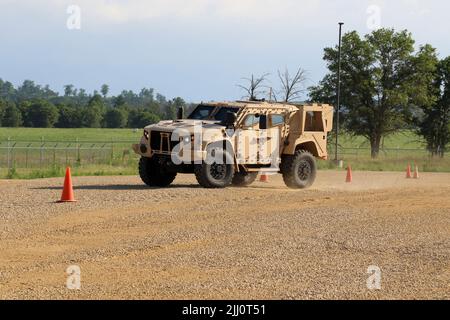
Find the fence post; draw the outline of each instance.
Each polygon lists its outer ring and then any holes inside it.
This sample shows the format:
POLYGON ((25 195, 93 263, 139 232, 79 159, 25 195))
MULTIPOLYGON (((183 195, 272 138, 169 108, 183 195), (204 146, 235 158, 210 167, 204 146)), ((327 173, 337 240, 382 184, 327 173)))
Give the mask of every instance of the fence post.
POLYGON ((56 169, 56 149, 58 145, 58 143, 56 143, 53 149, 53 168, 56 169))
POLYGON ((43 156, 44 139, 44 137, 41 137, 40 153, 40 156, 39 167, 42 168, 43 156))
POLYGON ((66 168, 69 164, 68 157, 68 149, 70 148, 71 144, 70 142, 69 144, 65 149, 65 156, 66 160, 65 164, 66 168))
POLYGON ((77 165, 80 165, 81 161, 80 154, 80 146, 78 136, 76 139, 77 156, 77 165))
POLYGON ((11 170, 14 170, 15 168, 15 155, 14 150, 17 144, 17 142, 14 142, 12 146, 11 147, 11 170))
POLYGON ((114 142, 112 137, 111 139, 111 152, 110 163, 111 167, 113 165, 114 151, 114 142))
POLYGON ((26 155, 25 164, 25 168, 28 168, 29 152, 30 146, 31 148, 32 143, 29 143, 26 148, 26 155))
POLYGON ((11 169, 11 164, 10 145, 11 139, 12 138, 8 137, 7 142, 7 161, 8 173, 11 169))

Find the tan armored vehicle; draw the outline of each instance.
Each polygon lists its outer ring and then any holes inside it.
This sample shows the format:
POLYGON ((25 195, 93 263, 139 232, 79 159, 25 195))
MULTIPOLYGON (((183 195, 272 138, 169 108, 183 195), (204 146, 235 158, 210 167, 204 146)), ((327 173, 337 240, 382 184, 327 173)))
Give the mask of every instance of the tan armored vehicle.
POLYGON ((306 188, 312 185, 316 176, 316 158, 327 159, 327 134, 332 130, 333 116, 333 106, 317 104, 306 105, 245 101, 220 103, 202 103, 184 120, 182 108, 178 113, 179 120, 171 121, 164 121, 145 127, 140 143, 133 145, 133 150, 141 156, 139 164, 139 174, 144 183, 150 186, 165 187, 172 183, 178 173, 189 173, 195 175, 200 185, 207 188, 223 188, 230 185, 239 186, 246 186, 254 182, 259 173, 281 173, 286 185, 291 188, 306 188))

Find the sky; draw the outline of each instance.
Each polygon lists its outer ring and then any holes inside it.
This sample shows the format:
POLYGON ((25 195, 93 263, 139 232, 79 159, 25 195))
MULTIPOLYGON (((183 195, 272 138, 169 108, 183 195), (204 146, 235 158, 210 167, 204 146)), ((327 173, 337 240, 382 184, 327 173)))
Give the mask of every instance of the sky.
POLYGON ((0 0, 0 77, 17 85, 28 79, 42 85, 48 84, 54 90, 62 92, 64 85, 69 84, 84 88, 89 92, 98 91, 103 83, 110 85, 110 94, 116 95, 124 89, 138 91, 143 87, 152 88, 169 98, 180 96, 190 102, 240 99, 245 93, 236 85, 245 83, 242 77, 270 73, 268 85, 278 90, 277 70, 289 69, 294 72, 300 67, 306 70, 308 75, 308 86, 317 84, 327 71, 323 58, 323 48, 338 44, 338 22, 344 22, 343 32, 355 30, 364 35, 379 27, 387 27, 399 30, 408 29, 413 35, 417 46, 429 43, 436 47, 442 58, 450 55, 450 22, 447 16, 450 9, 450 2, 442 0, 343 0, 339 1, 323 0, 112 0, 0 0))

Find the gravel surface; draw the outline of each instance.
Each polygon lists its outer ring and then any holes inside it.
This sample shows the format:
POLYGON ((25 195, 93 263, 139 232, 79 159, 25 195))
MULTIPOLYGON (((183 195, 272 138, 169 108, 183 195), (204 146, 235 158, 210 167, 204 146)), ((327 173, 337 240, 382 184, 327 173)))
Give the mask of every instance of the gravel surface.
POLYGON ((293 191, 284 187, 280 176, 270 177, 270 183, 257 183, 247 188, 230 188, 223 190, 207 190, 198 187, 191 175, 178 176, 173 186, 167 189, 150 189, 143 186, 138 177, 74 177, 76 203, 58 204, 63 180, 59 178, 28 181, 0 181, 0 299, 305 299, 450 299, 450 174, 422 174, 419 180, 407 180, 402 173, 382 173, 354 172, 352 184, 345 184, 345 172, 322 171, 313 187, 305 191, 293 191), (81 290, 66 289, 66 267, 77 264, 81 269, 81 290), (381 290, 369 290, 366 284, 367 268, 372 265, 381 268, 381 290))

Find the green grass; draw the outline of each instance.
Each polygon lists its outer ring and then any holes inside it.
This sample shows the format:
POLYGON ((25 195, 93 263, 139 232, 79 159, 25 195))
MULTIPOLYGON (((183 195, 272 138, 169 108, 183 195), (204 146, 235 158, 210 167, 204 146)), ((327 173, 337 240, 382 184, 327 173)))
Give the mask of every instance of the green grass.
POLYGON ((30 179, 63 176, 65 167, 70 166, 74 175, 109 175, 136 174, 136 161, 137 157, 131 150, 131 144, 139 141, 142 135, 142 130, 124 129, 96 129, 84 128, 80 129, 34 128, 0 128, 0 167, 0 178, 11 178, 30 179), (7 141, 8 137, 13 141, 9 144, 16 146, 11 157, 14 169, 7 171, 7 141), (44 145, 41 141, 45 142, 45 149, 41 152, 40 147, 44 145), (70 150, 58 149, 55 148, 70 148, 70 150), (29 146, 33 149, 25 149, 29 146), (115 143, 111 147, 111 142, 115 143), (78 145, 81 149, 77 150, 78 145))
MULTIPOLYGON (((37 140, 44 139, 44 141, 74 141, 78 139, 82 141, 138 141, 142 134, 142 130, 126 129, 85 128, 75 129, 41 128, 0 128, 0 142, 9 139, 22 141, 37 140)), ((424 141, 412 131, 401 131, 401 132, 385 137, 383 145, 386 148, 406 148, 417 149, 424 148, 424 141)), ((367 148, 370 146, 367 140, 361 136, 353 137, 345 133, 339 136, 339 143, 342 147, 349 148, 367 148)))
MULTIPOLYGON (((425 141, 419 136, 410 130, 404 130, 386 137, 382 142, 382 148, 394 149, 398 148, 403 149, 420 149, 425 148, 425 141)), ((339 145, 345 148, 370 148, 370 144, 368 140, 363 137, 359 136, 355 137, 345 133, 339 136, 339 145)), ((334 143, 334 140, 330 142, 334 143)))
MULTIPOLYGON (((0 128, 0 146, 6 146, 5 140, 9 137, 15 141, 19 141, 18 146, 24 145, 29 141, 38 141, 42 139, 46 142, 57 141, 73 142, 78 141, 85 147, 93 146, 95 141, 97 147, 100 142, 117 142, 112 149, 107 149, 102 153, 92 153, 88 150, 80 150, 81 163, 77 161, 78 157, 76 150, 66 152, 56 151, 50 148, 55 144, 47 143, 50 147, 45 153, 45 161, 39 162, 40 152, 38 148, 27 153, 21 149, 14 152, 14 160, 17 165, 13 165, 13 169, 9 170, 3 165, 0 169, 0 178, 25 179, 32 179, 64 176, 65 166, 70 164, 73 176, 132 175, 137 175, 137 157, 132 153, 126 155, 132 142, 138 142, 142 134, 141 130, 123 129, 61 129, 21 128, 0 128)), ((370 158, 370 146, 365 138, 341 134, 339 142, 341 147, 350 148, 339 154, 344 163, 345 168, 349 163, 354 170, 381 171, 404 171, 407 165, 417 163, 421 171, 428 172, 450 172, 450 156, 441 159, 437 158, 430 158, 424 147, 424 141, 412 131, 403 131, 385 138, 382 146, 389 151, 381 153, 378 159, 374 160, 370 158)), ((320 170, 337 169, 333 161, 318 161, 320 170)), ((6 154, 4 149, 0 149, 0 164, 5 163, 6 154)), ((329 152, 330 158, 334 158, 333 141, 330 142, 329 152)), ((41 142, 37 142, 32 146, 40 146, 41 142)))
MULTIPOLYGON (((83 141, 138 141, 142 134, 142 130, 126 129, 83 128, 77 129, 41 128, 0 128, 0 141, 7 140, 9 136, 13 140, 27 141, 32 140, 39 140, 42 138, 46 141, 76 141, 76 139, 83 141)), ((386 137, 383 144, 384 148, 390 148, 417 149, 424 148, 425 144, 423 140, 413 132, 406 130, 386 137)), ((362 137, 353 137, 345 133, 339 136, 339 144, 345 148, 367 148, 371 146, 366 139, 362 137)))
POLYGON ((0 128, 0 141, 10 138, 13 140, 19 140, 24 141, 45 139, 43 141, 74 141, 78 139, 81 141, 138 141, 142 135, 142 130, 124 129, 101 129, 93 128, 69 129, 47 128, 0 128))
MULTIPOLYGON (((71 174, 74 176, 107 176, 130 175, 137 175, 137 167, 131 165, 125 166, 113 166, 109 167, 105 165, 87 165, 82 167, 71 167, 71 174)), ((9 171, 4 168, 0 168, 0 178, 13 179, 37 179, 57 177, 64 177, 65 173, 65 168, 60 166, 42 169, 13 169, 9 171)))

